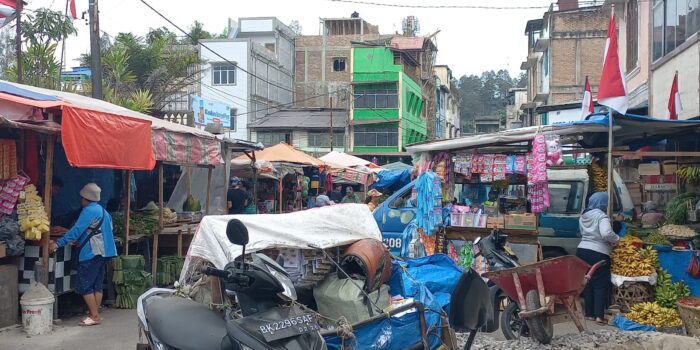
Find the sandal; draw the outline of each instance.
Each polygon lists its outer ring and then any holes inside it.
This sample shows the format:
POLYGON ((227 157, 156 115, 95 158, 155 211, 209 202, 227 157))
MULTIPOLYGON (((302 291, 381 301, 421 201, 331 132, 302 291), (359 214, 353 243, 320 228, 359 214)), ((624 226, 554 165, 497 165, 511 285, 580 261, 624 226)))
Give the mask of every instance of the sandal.
POLYGON ((600 320, 596 319, 595 322, 599 325, 601 325, 605 326, 609 325, 607 320, 603 318, 603 319, 600 320))
POLYGON ((86 318, 82 320, 79 324, 81 326, 85 326, 85 327, 89 326, 93 326, 101 324, 101 323, 102 322, 93 320, 91 317, 86 317, 86 318))

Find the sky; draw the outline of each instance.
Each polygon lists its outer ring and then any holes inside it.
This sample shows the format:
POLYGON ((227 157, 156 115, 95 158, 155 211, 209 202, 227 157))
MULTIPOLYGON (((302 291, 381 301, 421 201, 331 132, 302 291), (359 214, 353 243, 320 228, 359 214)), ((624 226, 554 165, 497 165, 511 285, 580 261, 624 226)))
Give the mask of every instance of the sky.
MULTIPOLYGON (((319 18, 349 17, 356 10, 364 20, 379 27, 381 33, 401 32, 401 20, 408 15, 416 16, 420 24, 420 35, 426 35, 440 31, 436 37, 438 51, 436 63, 449 65, 455 78, 467 74, 477 74, 489 70, 508 69, 512 76, 518 76, 520 64, 527 56, 527 42, 524 32, 526 21, 541 18, 552 0, 357 0, 363 2, 371 1, 388 4, 421 5, 463 5, 541 7, 533 9, 429 9, 384 7, 362 4, 336 2, 328 0, 196 0, 145 0, 152 6, 185 30, 196 20, 202 22, 206 30, 216 33, 223 31, 229 18, 273 16, 288 24, 293 20, 300 21, 303 35, 319 35, 319 18)), ((131 32, 137 35, 143 35, 151 28, 165 26, 180 35, 178 31, 153 12, 139 0, 103 0, 99 2, 100 16, 100 29, 113 37, 120 32, 131 32)), ((66 53, 69 67, 76 64, 75 59, 89 50, 89 29, 84 20, 79 19, 74 22, 79 34, 66 40, 66 53)), ((29 9, 48 7, 64 12, 66 0, 27 0, 29 9)), ((88 8, 88 0, 75 0, 78 16, 88 8)))

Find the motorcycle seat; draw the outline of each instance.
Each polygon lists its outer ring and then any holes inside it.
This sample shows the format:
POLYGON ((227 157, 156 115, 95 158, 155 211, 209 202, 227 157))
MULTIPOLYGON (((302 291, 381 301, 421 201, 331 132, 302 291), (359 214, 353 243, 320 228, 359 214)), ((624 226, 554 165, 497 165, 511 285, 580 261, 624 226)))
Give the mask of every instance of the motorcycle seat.
POLYGON ((203 349, 232 350, 236 349, 227 336, 226 323, 222 316, 199 303, 188 299, 177 297, 170 297, 155 300, 146 306, 146 315, 150 332, 159 340, 170 347, 182 350, 198 350, 203 349))

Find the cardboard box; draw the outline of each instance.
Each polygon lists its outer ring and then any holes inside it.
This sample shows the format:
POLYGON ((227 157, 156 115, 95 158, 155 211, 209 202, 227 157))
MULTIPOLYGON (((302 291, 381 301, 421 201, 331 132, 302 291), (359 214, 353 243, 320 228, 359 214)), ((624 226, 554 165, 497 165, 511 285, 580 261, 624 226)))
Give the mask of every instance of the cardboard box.
POLYGON ((515 214, 505 215, 505 229, 511 229, 526 230, 537 231, 537 216, 534 214, 527 213, 529 214, 515 214))
POLYGON ((505 217, 503 216, 491 217, 492 216, 488 217, 486 227, 489 228, 505 228, 505 217))
POLYGON ((661 175, 661 168, 660 163, 656 162, 654 163, 650 163, 640 164, 638 168, 639 174, 639 175, 643 176, 648 175, 661 175))
POLYGON ((678 164, 674 161, 664 161, 662 166, 663 172, 663 174, 668 175, 675 175, 678 168, 678 164))

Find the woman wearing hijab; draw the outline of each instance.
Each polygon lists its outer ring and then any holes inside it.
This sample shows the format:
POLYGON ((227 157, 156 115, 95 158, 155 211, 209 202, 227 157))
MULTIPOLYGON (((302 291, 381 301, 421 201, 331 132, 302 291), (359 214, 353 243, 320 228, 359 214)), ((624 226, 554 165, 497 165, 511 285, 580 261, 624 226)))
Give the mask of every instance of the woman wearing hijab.
POLYGON ((657 209, 656 203, 652 201, 648 201, 644 203, 642 210, 643 214, 641 217, 642 224, 646 227, 656 227, 660 221, 664 219, 664 215, 658 212, 657 209))
POLYGON ((590 197, 588 207, 581 216, 579 222, 579 227, 582 239, 578 247, 576 255, 587 263, 592 265, 602 260, 607 262, 598 268, 586 286, 583 292, 585 303, 585 317, 590 320, 594 320, 599 323, 605 323, 604 312, 609 295, 611 279, 611 263, 610 254, 613 246, 619 241, 619 237, 613 230, 611 221, 607 214, 608 194, 604 192, 596 192, 590 197))

